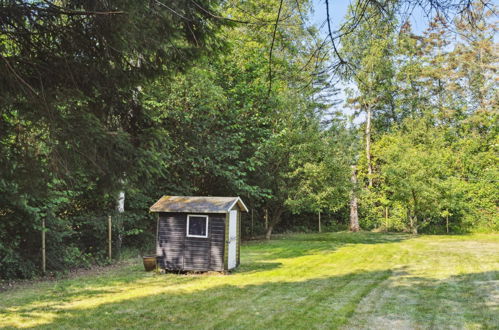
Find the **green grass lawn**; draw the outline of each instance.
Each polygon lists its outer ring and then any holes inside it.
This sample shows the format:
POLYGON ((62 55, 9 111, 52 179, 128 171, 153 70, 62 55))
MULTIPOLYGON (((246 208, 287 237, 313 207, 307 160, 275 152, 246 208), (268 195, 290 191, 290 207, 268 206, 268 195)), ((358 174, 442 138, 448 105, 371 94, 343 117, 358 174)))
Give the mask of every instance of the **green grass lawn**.
POLYGON ((269 242, 252 242, 242 246, 241 267, 231 275, 193 275, 157 274, 144 272, 140 260, 133 260, 103 273, 56 281, 36 283, 0 293, 0 327, 91 328, 243 328, 247 329, 296 328, 375 328, 383 329, 400 328, 499 328, 499 235, 435 236, 413 236, 397 234, 361 233, 292 234, 269 242))

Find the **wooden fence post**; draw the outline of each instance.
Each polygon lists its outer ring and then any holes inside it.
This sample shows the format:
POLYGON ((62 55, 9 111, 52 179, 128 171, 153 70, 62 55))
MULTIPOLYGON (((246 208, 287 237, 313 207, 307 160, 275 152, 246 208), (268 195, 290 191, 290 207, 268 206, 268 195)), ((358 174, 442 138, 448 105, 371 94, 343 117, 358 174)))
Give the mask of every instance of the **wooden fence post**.
POLYGON ((252 207, 251 212, 251 236, 255 235, 254 234, 254 210, 252 207))
POLYGON ((321 232, 321 213, 319 210, 318 215, 318 230, 320 234, 321 232))
POLYGON ((388 208, 389 207, 385 206, 385 231, 388 232, 388 208))
POLYGON ((108 216, 108 257, 110 261, 112 257, 112 221, 111 216, 108 216))
POLYGON ((44 275, 46 272, 46 243, 45 224, 45 218, 42 218, 42 271, 44 275))

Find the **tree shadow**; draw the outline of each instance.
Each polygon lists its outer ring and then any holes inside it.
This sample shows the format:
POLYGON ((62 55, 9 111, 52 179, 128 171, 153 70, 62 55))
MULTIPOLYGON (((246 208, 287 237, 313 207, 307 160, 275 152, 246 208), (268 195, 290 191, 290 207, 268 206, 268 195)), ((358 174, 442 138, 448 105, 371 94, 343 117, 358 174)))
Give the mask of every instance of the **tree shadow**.
MULTIPOLYGON (((408 267, 387 268, 342 273, 328 256, 320 256, 347 245, 364 244, 393 244, 412 237, 408 235, 381 235, 363 234, 350 239, 344 234, 333 233, 314 237, 292 237, 270 242, 252 244, 252 248, 244 252, 242 266, 230 276, 177 275, 173 274, 163 275, 145 274, 140 266, 128 267, 121 272, 85 282, 68 284, 67 288, 17 301, 17 305, 0 303, 0 326, 15 327, 38 326, 48 328, 107 328, 124 327, 141 328, 150 327, 183 328, 335 328, 343 326, 350 328, 454 328, 473 327, 494 328, 498 325, 499 273, 495 271, 455 275, 439 279, 414 275, 408 267), (308 266, 303 272, 299 265, 308 266)), ((391 246, 391 251, 397 251, 398 246, 391 246)), ((371 251, 369 247, 363 251, 371 251)))
MULTIPOLYGON (((0 301, 0 316, 8 314, 8 310, 13 308, 20 313, 26 313, 35 312, 40 310, 40 305, 44 309, 60 306, 62 303, 99 297, 115 293, 118 289, 144 280, 150 277, 154 277, 159 281, 164 282, 162 277, 154 273, 144 273, 143 268, 139 266, 125 267, 123 271, 117 274, 113 268, 106 273, 91 277, 80 277, 78 282, 73 278, 69 278, 57 281, 52 280, 33 283, 33 287, 42 286, 44 289, 40 294, 31 296, 22 300, 24 307, 16 306, 5 307, 0 301)), ((189 282, 195 280, 195 278, 185 276, 183 277, 177 277, 167 285, 172 286, 189 282)), ((27 287, 19 287, 9 290, 6 294, 14 296, 19 289, 21 291, 27 287)))
POLYGON ((183 328, 266 328, 337 328, 342 326, 361 328, 459 328, 468 327, 493 328, 498 326, 498 291, 499 271, 457 275, 439 280, 421 277, 413 277, 404 269, 392 270, 388 269, 379 271, 365 271, 324 278, 315 278, 299 281, 280 281, 246 285, 236 283, 194 288, 188 282, 174 290, 151 294, 138 298, 127 299, 101 304, 96 308, 79 308, 55 311, 45 307, 33 308, 24 312, 29 315, 46 312, 53 313, 51 321, 39 325, 48 328, 59 327, 66 328, 79 327, 88 328, 123 327, 142 328, 146 327, 183 328))
MULTIPOLYGON (((190 290, 188 283, 171 292, 151 294, 142 297, 101 304, 97 307, 64 309, 51 306, 32 306, 28 308, 19 308, 16 312, 26 317, 36 317, 41 313, 49 313, 48 321, 42 321, 37 326, 49 328, 104 328, 116 326, 138 328, 157 327, 168 328, 172 327, 189 328, 304 328, 318 322, 324 325, 342 325, 354 311, 357 304, 376 284, 385 280, 391 271, 353 273, 347 275, 290 282, 268 282, 262 277, 262 284, 222 284, 205 289, 201 288, 190 290), (355 290, 350 284, 359 283, 355 290)), ((204 277, 198 276, 190 276, 199 279, 204 277)))
POLYGON ((269 241, 250 241, 245 244, 250 245, 252 249, 247 255, 250 260, 262 260, 292 258, 313 254, 322 253, 331 253, 346 245, 371 244, 395 244, 415 237, 408 234, 391 233, 380 235, 379 233, 361 232, 353 234, 348 232, 335 232, 329 233, 281 235, 276 239, 269 241))
POLYGON ((301 234, 295 234, 288 236, 282 236, 282 240, 303 241, 317 241, 321 242, 328 241, 343 243, 370 244, 377 244, 398 242, 415 237, 413 235, 402 233, 383 233, 381 236, 379 233, 369 232, 361 232, 353 233, 344 231, 342 232, 316 233, 314 234, 307 233, 301 234))
POLYGON ((282 263, 278 262, 270 262, 256 261, 252 261, 254 262, 245 263, 241 265, 233 271, 232 270, 231 274, 247 274, 245 275, 261 272, 273 270, 282 267, 282 263))

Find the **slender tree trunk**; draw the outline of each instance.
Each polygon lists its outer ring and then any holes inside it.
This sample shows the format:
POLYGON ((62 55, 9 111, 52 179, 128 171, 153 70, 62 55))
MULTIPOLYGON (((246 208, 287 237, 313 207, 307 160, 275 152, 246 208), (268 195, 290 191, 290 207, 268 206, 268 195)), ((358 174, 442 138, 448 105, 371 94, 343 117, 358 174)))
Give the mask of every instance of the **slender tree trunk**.
POLYGON ((416 215, 414 215, 413 220, 414 218, 413 223, 413 228, 412 233, 415 235, 419 234, 418 233, 418 220, 416 215))
POLYGON ((448 215, 446 215, 446 229, 447 235, 449 232, 449 222, 448 215))
POLYGON ((268 226, 266 232, 266 239, 270 241, 271 237, 274 226, 280 222, 283 211, 279 208, 273 212, 272 213, 271 221, 268 224, 268 226))
POLYGON ((350 231, 355 232, 359 232, 360 228, 358 220, 358 213, 357 196, 353 195, 350 202, 350 231))
POLYGON ((410 229, 411 233, 416 235, 418 234, 418 230, 417 217, 414 213, 414 216, 409 209, 407 211, 407 215, 409 219, 409 221, 410 229))
POLYGON ((372 163, 371 150, 371 126, 372 112, 371 107, 369 104, 366 109, 366 126, 365 130, 366 148, 366 155, 368 171, 368 186, 371 187, 373 186, 373 181, 372 177, 373 171, 372 163))
POLYGON ((409 228, 412 233, 413 227, 413 220, 411 212, 409 206, 407 209, 407 220, 409 220, 409 228))
POLYGON ((413 211, 414 209, 413 215, 411 218, 411 225, 412 233, 416 235, 417 233, 418 235, 418 225, 417 212, 418 208, 417 205, 418 199, 417 199, 415 190, 413 188, 412 192, 413 204, 413 211))
POLYGON ((358 208, 356 190, 357 183, 356 168, 355 166, 352 166, 352 175, 351 180, 353 188, 352 189, 350 201, 350 231, 354 232, 358 232, 360 229, 358 217, 358 208))
POLYGON ((124 209, 125 201, 125 193, 124 191, 120 191, 119 194, 117 201, 117 205, 116 208, 118 213, 122 213, 126 210, 124 209))
POLYGON ((269 225, 267 228, 265 237, 266 237, 267 240, 270 240, 271 238, 272 231, 273 229, 273 225, 269 225))
MULTIPOLYGON (((122 241, 123 241, 122 232, 123 220, 121 216, 120 215, 117 224, 119 225, 117 226, 118 230, 117 238, 116 251, 116 257, 119 257, 121 253, 122 241)), ((125 210, 125 192, 120 190, 117 201, 116 209, 119 215, 123 214, 125 210)))

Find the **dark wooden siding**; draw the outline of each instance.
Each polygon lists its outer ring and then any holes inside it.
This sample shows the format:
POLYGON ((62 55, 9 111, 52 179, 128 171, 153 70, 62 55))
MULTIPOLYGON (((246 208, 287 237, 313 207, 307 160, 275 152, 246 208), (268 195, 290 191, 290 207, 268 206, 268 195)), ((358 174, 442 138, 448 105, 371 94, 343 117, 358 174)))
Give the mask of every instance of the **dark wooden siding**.
POLYGON ((225 218, 224 235, 224 246, 223 259, 224 271, 228 271, 228 251, 229 233, 229 229, 230 217, 229 213, 227 213, 225 218))
POLYGON ((210 259, 210 269, 220 271, 224 269, 224 256, 225 234, 225 214, 215 214, 210 216, 210 232, 209 234, 211 238, 210 259))
POLYGON ((172 270, 197 270, 201 271, 212 270, 224 270, 224 248, 225 226, 225 214, 206 214, 209 216, 208 237, 206 238, 186 237, 186 231, 187 213, 160 213, 159 220, 157 246, 156 252, 161 268, 172 270))
POLYGON ((159 218, 158 234, 157 243, 156 254, 159 259, 159 263, 161 268, 173 270, 182 270, 184 261, 183 258, 184 243, 186 232, 186 215, 179 213, 160 213, 159 218))

